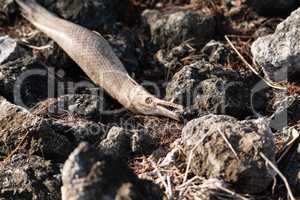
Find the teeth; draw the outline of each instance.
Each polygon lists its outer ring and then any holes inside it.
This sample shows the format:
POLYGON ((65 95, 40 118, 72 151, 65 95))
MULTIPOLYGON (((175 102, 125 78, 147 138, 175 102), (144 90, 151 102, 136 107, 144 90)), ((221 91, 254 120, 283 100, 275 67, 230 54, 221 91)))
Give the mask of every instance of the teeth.
POLYGON ((179 113, 183 112, 183 106, 170 102, 166 101, 156 98, 154 100, 155 104, 156 102, 157 107, 160 111, 161 112, 160 114, 166 117, 172 118, 172 119, 180 121, 179 120, 179 113))
POLYGON ((158 99, 157 100, 157 104, 163 106, 171 107, 182 111, 183 110, 183 106, 181 105, 180 105, 170 102, 158 99))
POLYGON ((175 112, 162 106, 158 106, 158 108, 161 112, 161 116, 162 115, 166 117, 172 118, 172 119, 180 121, 178 120, 180 120, 179 115, 180 112, 178 113, 175 112))

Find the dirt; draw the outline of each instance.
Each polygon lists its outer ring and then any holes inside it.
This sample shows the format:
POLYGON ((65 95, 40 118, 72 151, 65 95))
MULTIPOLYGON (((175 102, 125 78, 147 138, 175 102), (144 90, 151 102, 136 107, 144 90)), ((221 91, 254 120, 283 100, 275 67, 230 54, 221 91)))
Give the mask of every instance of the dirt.
POLYGON ((40 32, 21 17, 17 5, 12 1, 1 0, 0 5, 0 194, 0 199, 70 199, 74 200, 109 199, 228 199, 287 199, 287 187, 262 155, 266 156, 285 176, 295 197, 299 197, 299 138, 293 139, 293 134, 300 132, 299 117, 299 81, 285 83, 286 90, 279 89, 264 80, 264 70, 253 61, 251 46, 258 38, 274 33, 277 26, 300 5, 295 1, 221 0, 208 1, 188 0, 90 0, 86 1, 70 0, 55 0, 39 1, 49 10, 66 19, 100 33, 107 39, 116 54, 124 64, 131 77, 156 96, 181 104, 184 108, 180 122, 168 118, 136 114, 124 109, 104 91, 95 85, 55 42, 40 32), (234 49, 226 39, 226 35, 234 49))

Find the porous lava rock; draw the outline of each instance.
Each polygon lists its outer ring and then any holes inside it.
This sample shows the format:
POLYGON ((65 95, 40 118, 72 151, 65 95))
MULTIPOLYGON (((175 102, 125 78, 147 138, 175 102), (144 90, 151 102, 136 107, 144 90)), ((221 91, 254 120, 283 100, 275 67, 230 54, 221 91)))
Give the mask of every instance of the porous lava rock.
POLYGON ((60 186, 61 188, 61 179, 60 170, 63 166, 61 164, 57 164, 50 161, 47 161, 40 157, 32 155, 30 156, 23 154, 16 154, 9 160, 0 163, 0 199, 11 199, 20 200, 29 199, 36 200, 40 199, 51 200, 61 200, 60 186))
POLYGON ((282 16, 288 14, 298 7, 300 4, 298 0, 253 0, 246 0, 247 4, 257 12, 258 14, 266 16, 282 16))
POLYGON ((50 98, 37 104, 33 109, 33 112, 40 115, 51 115, 49 116, 69 114, 74 116, 78 116, 87 119, 91 119, 98 120, 105 110, 105 101, 103 96, 92 95, 86 94, 67 94, 69 95, 64 95, 57 98, 50 98))
POLYGON ((246 84, 242 79, 240 74, 232 70, 222 68, 222 67, 211 64, 206 61, 202 60, 186 66, 176 73, 168 84, 166 90, 166 98, 180 104, 185 105, 187 112, 193 111, 191 112, 196 112, 196 115, 202 115, 206 113, 223 114, 231 115, 239 118, 243 118, 251 114, 250 105, 250 93, 247 88, 246 84))
POLYGON ((188 4, 189 2, 189 0, 140 0, 141 5, 147 8, 160 7, 162 6, 160 5, 179 5, 188 4))
POLYGON ((192 153, 192 158, 190 163, 191 169, 198 176, 209 178, 220 178, 232 185, 237 192, 253 194, 259 193, 265 190, 271 183, 273 179, 274 173, 270 168, 266 166, 265 161, 260 154, 262 153, 271 161, 275 161, 275 146, 272 132, 269 129, 268 120, 262 119, 239 121, 232 117, 224 115, 214 115, 210 114, 191 121, 183 128, 181 138, 185 153, 187 156, 187 162, 189 162, 189 158, 192 153))
POLYGON ((299 197, 300 195, 300 144, 297 144, 295 150, 291 152, 285 169, 284 170, 284 174, 287 178, 290 185, 294 193, 294 195, 299 197))
POLYGON ((272 129, 276 130, 280 130, 286 127, 288 127, 289 124, 297 122, 300 118, 300 98, 299 94, 295 94, 289 95, 284 91, 280 92, 277 92, 274 97, 273 102, 273 107, 272 105, 274 111, 273 115, 271 117, 271 125, 272 129))
POLYGON ((21 107, 12 104, 2 97, 0 97, 0 154, 8 156, 13 152, 16 151, 33 154, 39 154, 44 156, 47 158, 51 158, 59 160, 64 160, 69 154, 72 150, 72 144, 66 137, 55 132, 51 126, 51 123, 47 120, 36 116, 32 114, 27 110, 21 107))
POLYGON ((84 94, 74 94, 72 95, 65 95, 58 98, 50 98, 37 104, 37 105, 30 110, 32 114, 33 114, 51 121, 52 127, 56 132, 67 136, 70 141, 75 144, 79 144, 80 142, 85 141, 89 142, 93 144, 104 139, 108 131, 108 127, 98 121, 102 119, 100 115, 101 111, 100 107, 102 102, 99 96, 84 94))
POLYGON ((258 38, 251 46, 251 50, 253 57, 254 62, 261 66, 266 76, 270 79, 277 82, 284 81, 295 78, 300 69, 299 61, 300 59, 300 42, 298 39, 300 36, 299 30, 300 14, 300 9, 297 9, 285 20, 279 24, 273 34, 258 38))
POLYGON ((118 127, 112 127, 107 134, 106 138, 100 142, 100 143, 97 147, 98 150, 105 153, 105 154, 113 156, 117 158, 125 160, 129 158, 131 156, 135 154, 137 154, 146 153, 150 151, 154 148, 155 144, 154 138, 142 130, 129 130, 124 128, 118 127))
POLYGON ((105 125, 99 122, 96 122, 77 117, 70 116, 68 117, 62 117, 59 119, 53 119, 51 120, 52 124, 52 127, 56 132, 66 136, 72 143, 73 144, 78 144, 83 141, 89 142, 92 144, 98 143, 96 142, 101 141, 105 138, 108 129, 105 125))
POLYGON ((108 199, 150 199, 148 200, 162 199, 162 195, 159 187, 148 181, 140 180, 126 164, 126 163, 114 157, 105 155, 100 152, 95 150, 93 147, 86 143, 81 143, 71 154, 65 163, 63 168, 62 175, 63 186, 62 187, 62 200, 85 200, 108 199))
POLYGON ((25 52, 26 53, 24 49, 18 44, 17 40, 12 38, 8 36, 2 36, 4 37, 0 37, 0 65, 8 62, 11 61, 15 60, 20 57, 24 56, 25 52))
POLYGON ((166 12, 161 12, 157 10, 145 10, 142 15, 146 24, 148 24, 151 32, 152 42, 162 48, 172 48, 179 45, 183 42, 188 40, 192 40, 193 44, 197 46, 202 46, 211 39, 213 38, 216 32, 216 20, 214 15, 201 13, 200 11, 192 11, 188 10, 184 11, 179 11, 174 8, 174 11, 166 12))
POLYGON ((86 27, 91 29, 110 30, 114 27, 121 18, 123 13, 130 8, 130 1, 126 0, 89 0, 85 1, 75 0, 36 0, 40 3, 45 7, 60 16, 64 18, 86 27))
MULTIPOLYGON (((3 26, 11 25, 15 22, 16 16, 16 12, 17 10, 16 5, 15 5, 13 0, 3 0, 1 1, 0 2, 0 27, 5 27, 3 26)), ((2 35, 1 33, 0 31, 0 35, 2 35)))
POLYGON ((221 42, 213 40, 211 40, 202 48, 201 52, 206 55, 207 59, 210 63, 215 63, 224 64, 233 56, 230 50, 221 42))
POLYGON ((164 49, 160 49, 157 53, 156 51, 155 57, 160 64, 161 64, 167 69, 171 72, 182 68, 183 66, 181 59, 182 59, 187 56, 193 51, 189 44, 187 43, 183 43, 175 47, 170 50, 164 49))
POLYGON ((43 64, 35 58, 27 54, 23 54, 22 56, 12 61, 7 62, 4 64, 0 65, 0 94, 6 98, 10 101, 18 105, 25 107, 33 107, 36 103, 49 97, 48 89, 55 89, 57 79, 55 78, 55 74, 51 73, 54 69, 53 70, 47 66, 43 64))

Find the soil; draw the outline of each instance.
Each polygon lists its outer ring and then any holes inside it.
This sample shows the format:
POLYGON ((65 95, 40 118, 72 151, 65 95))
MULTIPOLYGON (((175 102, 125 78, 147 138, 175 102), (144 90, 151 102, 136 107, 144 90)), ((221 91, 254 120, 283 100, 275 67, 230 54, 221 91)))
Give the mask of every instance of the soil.
POLYGON ((184 105, 181 121, 155 116, 145 116, 128 111, 92 82, 74 61, 53 41, 35 28, 21 16, 17 5, 11 0, 0 0, 0 199, 58 199, 90 200, 95 199, 226 199, 288 199, 287 185, 271 166, 266 164, 268 159, 283 173, 295 198, 300 196, 300 176, 299 139, 296 134, 300 131, 299 98, 299 81, 285 83, 285 90, 271 87, 263 80, 264 70, 253 61, 251 46, 258 38, 274 33, 276 27, 300 5, 296 0, 284 1, 232 0, 199 1, 195 0, 91 0, 84 1, 72 0, 55 0, 39 1, 49 10, 66 19, 100 33, 107 39, 116 54, 124 64, 131 77, 156 96, 184 105))

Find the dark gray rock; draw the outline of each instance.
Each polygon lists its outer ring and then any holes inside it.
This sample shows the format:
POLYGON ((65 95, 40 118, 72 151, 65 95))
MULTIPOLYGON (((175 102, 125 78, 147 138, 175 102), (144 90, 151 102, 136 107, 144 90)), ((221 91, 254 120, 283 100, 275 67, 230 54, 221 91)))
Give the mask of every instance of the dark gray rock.
POLYGON ((178 46, 175 47, 170 50, 166 49, 161 49, 155 54, 155 58, 167 69, 169 73, 176 72, 184 66, 184 59, 189 57, 189 62, 196 62, 202 59, 206 60, 211 63, 224 64, 235 55, 227 48, 225 46, 222 42, 214 41, 216 40, 211 40, 201 49, 201 53, 199 55, 195 55, 196 50, 193 46, 193 42, 184 42, 178 46))
POLYGON ((2 36, 4 37, 0 37, 0 65, 6 63, 10 61, 16 60, 18 58, 25 55, 25 50, 18 44, 17 40, 14 39, 8 36, 2 36))
POLYGON ((144 65, 144 61, 142 57, 142 50, 140 47, 138 35, 133 31, 132 30, 128 30, 124 28, 125 29, 121 29, 115 34, 111 35, 107 35, 105 36, 108 41, 112 47, 112 48, 114 52, 120 59, 129 73, 138 73, 142 70, 140 65, 144 65))
POLYGON ((155 58, 167 69, 169 70, 169 72, 175 71, 183 67, 183 65, 181 61, 181 59, 189 55, 193 50, 189 45, 189 44, 185 42, 181 44, 180 45, 173 48, 170 51, 166 49, 161 49, 155 54, 155 58))
POLYGON ((189 2, 189 0, 140 0, 141 6, 145 7, 146 8, 163 7, 161 6, 167 5, 171 5, 171 6, 175 5, 179 5, 188 4, 189 2))
POLYGON ((56 132, 66 136, 72 143, 77 144, 84 141, 89 142, 92 144, 98 143, 98 141, 102 141, 104 139, 107 132, 107 127, 104 125, 100 123, 95 122, 86 120, 81 118, 74 117, 70 116, 72 117, 65 117, 61 119, 56 120, 52 119, 52 126, 53 128, 56 132))
POLYGON ((38 61, 34 58, 28 55, 23 55, 26 57, 21 57, 17 59, 4 64, 0 66, 0 94, 2 95, 10 101, 22 106, 26 107, 30 107, 34 105, 38 102, 47 98, 48 96, 48 88, 54 89, 55 87, 56 89, 55 82, 48 82, 48 80, 55 80, 54 75, 49 72, 50 68, 49 68, 38 61))
POLYGON ((253 57, 254 62, 261 66, 266 76, 270 79, 274 81, 285 81, 296 76, 296 74, 300 69, 299 60, 300 62, 300 43, 298 39, 300 37, 299 32, 300 12, 300 8, 291 14, 288 18, 278 25, 274 34, 265 36, 258 39, 252 44, 251 50, 253 57))
POLYGON ((147 181, 139 180, 132 170, 127 167, 126 163, 117 158, 117 159, 110 156, 105 156, 86 143, 82 143, 76 148, 65 163, 62 173, 62 179, 63 183, 62 190, 62 200, 85 200, 108 199, 154 199, 162 199, 162 195, 160 189, 154 184, 147 181))
POLYGON ((11 153, 20 145, 17 151, 27 153, 36 154, 40 154, 47 158, 54 158, 52 159, 62 160, 66 158, 72 150, 72 145, 66 137, 55 132, 52 127, 50 122, 42 118, 36 116, 32 114, 27 110, 21 107, 12 104, 6 100, 2 97, 0 97, 0 154, 8 156, 11 153))
POLYGON ((155 140, 158 139, 153 136, 149 130, 149 133, 146 127, 145 129, 141 130, 131 130, 131 151, 136 155, 146 154, 153 151, 158 144, 158 141, 155 140))
POLYGON ((99 110, 99 106, 102 102, 98 96, 82 94, 75 94, 73 95, 67 95, 56 98, 48 99, 42 102, 41 102, 31 109, 31 113, 43 118, 49 119, 52 123, 52 126, 55 131, 64 135, 75 144, 79 144, 80 142, 85 141, 89 142, 93 144, 104 139, 105 135, 108 131, 106 126, 98 122, 103 118, 100 118, 101 110, 99 110))
POLYGON ((129 7, 130 1, 126 0, 113 0, 115 1, 107 0, 89 0, 85 1, 75 0, 38 0, 39 4, 40 3, 48 9, 55 13, 64 18, 91 29, 98 30, 112 30, 117 24, 116 22, 121 19, 122 15, 129 7))
POLYGON ((126 159, 135 154, 146 153, 152 150, 155 145, 154 139, 149 135, 145 132, 141 130, 135 130, 137 131, 132 130, 128 130, 123 128, 117 127, 112 127, 109 131, 106 138, 100 142, 100 143, 97 148, 100 152, 104 152, 105 154, 110 155, 114 157, 127 160, 126 159))
POLYGON ((298 7, 300 5, 298 0, 253 0, 247 0, 248 5, 250 5, 258 14, 268 16, 272 15, 273 16, 282 16, 288 14, 298 7))
POLYGON ((223 115, 207 115, 200 118, 190 121, 183 129, 181 138, 187 160, 193 148, 193 156, 191 162, 191 170, 198 176, 210 178, 220 178, 231 184, 237 192, 253 194, 259 193, 265 190, 272 182, 275 173, 265 165, 265 160, 259 155, 263 152, 271 161, 275 161, 275 146, 272 132, 269 129, 268 122, 264 119, 239 121, 231 117, 223 115))
POLYGON ((223 114, 231 115, 239 118, 243 118, 251 114, 250 105, 250 93, 247 88, 246 84, 237 72, 217 66, 211 64, 203 60, 184 67, 178 72, 174 76, 167 86, 166 93, 166 98, 180 104, 185 106, 187 111, 190 110, 196 112, 196 115, 202 115, 206 113, 223 114))
MULTIPOLYGON (((56 95, 63 95, 68 92, 73 93, 78 93, 83 92, 81 90, 85 89, 87 93, 100 95, 98 99, 92 95, 74 95, 70 95, 64 98, 60 98, 57 103, 61 109, 65 109, 73 114, 77 114, 81 116, 85 116, 86 118, 99 117, 99 112, 105 109, 103 91, 98 88, 92 83, 88 81, 75 80, 79 78, 76 72, 76 78, 72 79, 66 75, 66 71, 58 67, 56 68, 50 66, 40 61, 40 57, 33 57, 32 52, 28 50, 29 51, 24 51, 15 59, 4 64, 0 65, 0 94, 12 102, 23 107, 31 108, 39 102, 47 99, 56 97, 56 95), (64 105, 69 106, 69 108, 63 107, 64 105)), ((80 69, 77 65, 74 67, 80 69)))
POLYGON ((50 98, 37 104, 33 109, 33 112, 40 115, 53 115, 51 116, 69 114, 75 116, 81 117, 87 119, 92 119, 99 120, 102 112, 104 112, 106 107, 104 97, 94 95, 82 94, 71 94, 67 95, 64 95, 57 98, 50 98))
POLYGON ((125 159, 129 157, 132 152, 131 149, 131 141, 130 135, 127 131, 122 128, 118 127, 112 127, 109 131, 106 138, 103 140, 101 142, 98 146, 99 151, 112 156, 119 158, 125 159))
MULTIPOLYGON (((1 1, 0 2, 0 27, 3 27, 8 25, 12 25, 15 21, 17 8, 15 4, 14 5, 14 0, 3 0, 1 1)), ((1 31, 0 34, 1 36, 1 31)))
POLYGON ((289 124, 297 122, 300 118, 300 98, 299 94, 289 95, 285 92, 276 92, 275 96, 274 97, 273 108, 274 112, 272 116, 271 117, 271 124, 270 126, 275 130, 280 130, 288 126, 289 124))
POLYGON ((286 176, 295 196, 300 196, 300 144, 298 144, 295 149, 295 151, 290 153, 289 159, 287 163, 286 167, 283 173, 286 176))
POLYGON ((202 13, 198 11, 179 11, 175 10, 176 11, 163 13, 157 10, 145 10, 143 14, 144 21, 150 26, 151 35, 153 43, 163 48, 171 48, 179 45, 183 42, 189 40, 193 40, 191 42, 197 46, 202 46, 211 39, 213 38, 216 32, 216 21, 214 15, 207 15, 202 13))
POLYGON ((0 167, 0 198, 8 199, 21 200, 28 199, 37 200, 41 199, 50 200, 61 200, 60 186, 61 188, 61 179, 60 170, 61 166, 59 164, 55 164, 50 161, 47 161, 40 157, 33 155, 29 156, 22 154, 15 154, 11 159, 7 161, 1 162, 0 167))
POLYGON ((265 27, 261 27, 256 30, 253 35, 254 38, 257 38, 272 34, 274 31, 271 27, 267 26, 265 27))
POLYGON ((233 56, 230 50, 231 49, 226 48, 224 44, 222 42, 214 41, 216 40, 212 40, 206 44, 202 49, 201 52, 205 54, 208 58, 208 61, 212 63, 215 63, 224 64, 229 60, 231 56, 233 56))

